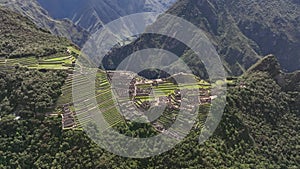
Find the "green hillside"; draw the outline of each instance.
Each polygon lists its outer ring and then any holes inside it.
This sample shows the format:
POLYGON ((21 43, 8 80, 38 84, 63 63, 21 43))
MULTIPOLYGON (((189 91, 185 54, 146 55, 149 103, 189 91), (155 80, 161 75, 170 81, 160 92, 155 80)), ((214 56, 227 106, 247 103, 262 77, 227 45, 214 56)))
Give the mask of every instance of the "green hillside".
POLYGON ((72 45, 67 39, 55 36, 54 36, 47 31, 40 29, 36 26, 28 19, 22 16, 11 11, 0 8, 0 29, 1 33, 0 36, 0 57, 12 58, 29 57, 27 56, 42 57, 52 55, 66 51, 67 49, 66 47, 72 45))
MULTIPOLYGON (((254 32, 260 32, 262 27, 258 26, 258 30, 249 28, 252 36, 247 35, 241 25, 251 26, 254 22, 250 22, 246 17, 242 20, 238 21, 234 12, 241 14, 245 9, 238 10, 235 6, 244 7, 236 1, 181 0, 169 11, 188 18, 207 32, 221 54, 228 71, 233 74, 243 74, 236 77, 228 77, 227 103, 219 126, 210 138, 203 144, 199 144, 199 136, 206 116, 211 108, 210 104, 204 104, 200 105, 198 118, 189 134, 177 145, 172 149, 162 154, 152 157, 141 159, 120 157, 101 148, 80 128, 85 125, 95 127, 88 124, 91 120, 88 110, 84 109, 77 115, 83 119, 82 124, 78 124, 78 119, 74 120, 77 127, 64 128, 62 112, 65 107, 72 111, 72 80, 77 75, 75 86, 90 82, 83 72, 68 74, 73 70, 74 62, 81 53, 67 39, 52 35, 47 31, 38 28, 28 19, 11 11, 0 9, 0 168, 6 169, 27 168, 33 169, 46 168, 67 168, 134 169, 172 169, 193 168, 197 169, 214 168, 237 168, 298 169, 300 165, 300 72, 285 73, 286 64, 282 58, 281 52, 286 52, 287 58, 299 58, 298 53, 290 52, 296 55, 289 55, 289 50, 296 51, 293 46, 298 43, 296 26, 299 22, 291 23, 288 28, 284 26, 278 28, 264 20, 267 35, 277 32, 271 42, 286 43, 292 48, 273 46, 275 55, 270 55, 260 58, 259 55, 264 53, 265 46, 261 45, 254 32), (284 38, 277 41, 275 37, 284 38), (229 8, 229 4, 234 7, 229 8)), ((115 95, 121 95, 120 91, 111 92, 110 75, 100 69, 96 76, 95 85, 95 97, 98 103, 97 108, 101 109, 105 118, 112 127, 124 135, 137 138, 155 136, 158 132, 150 122, 145 124, 127 121, 118 111, 118 107, 113 105, 115 95)), ((276 15, 276 11, 280 11, 284 22, 293 17, 297 22, 298 15, 296 11, 298 2, 289 0, 277 0, 270 2, 256 0, 252 1, 241 1, 251 7, 253 14, 248 12, 249 17, 253 19, 262 4, 271 13, 261 12, 262 16, 276 15), (290 2, 285 7, 275 6, 280 2, 290 2), (291 10, 289 16, 285 15, 287 10, 291 10), (258 2, 253 7, 251 2, 258 2)), ((153 87, 155 92, 160 96, 169 96, 173 103, 176 90, 180 87, 187 89, 205 89, 210 90, 211 86, 200 78, 193 76, 198 82, 179 86, 172 82, 176 78, 171 76, 166 82, 158 84, 152 83, 140 83, 136 86, 143 93, 147 93, 148 88, 153 87)), ((198 76, 207 76, 203 66, 192 51, 182 44, 176 42, 166 48, 181 54, 198 76)), ((130 48, 136 45, 139 49, 163 45, 153 43, 174 41, 165 37, 144 35, 134 43, 126 47, 129 53, 135 51, 130 48), (144 41, 151 42, 146 45, 144 41)), ((174 118, 185 118, 176 116, 176 111, 170 104, 158 121, 165 126, 169 126, 174 118)), ((124 56, 121 49, 114 49, 111 55, 107 57, 107 66, 113 69, 124 56)), ((144 95, 134 95, 138 101, 153 101, 152 97, 144 97, 144 95)), ((117 138, 109 140, 112 145, 117 138)), ((125 108, 128 100, 123 99, 125 108)), ((143 77, 136 77, 139 82, 143 77)), ((254 20, 259 22, 258 17, 254 20)))
MULTIPOLYGON (((297 74, 285 74, 286 86, 295 85, 290 89, 279 85, 275 77, 266 70, 253 69, 237 79, 232 80, 228 91, 227 104, 221 123, 211 138, 203 146, 198 143, 199 130, 195 127, 183 142, 170 151, 154 157, 143 159, 132 159, 120 157, 110 153, 100 148, 81 130, 62 130, 61 117, 51 116, 40 118, 33 116, 45 111, 44 107, 54 102, 49 98, 57 98, 58 91, 53 92, 53 85, 59 87, 64 74, 60 74, 34 72, 30 73, 26 70, 19 69, 14 73, 17 75, 0 75, 3 82, 0 96, 5 98, 1 101, 0 140, 0 167, 5 168, 83 168, 182 168, 284 168, 296 169, 300 165, 299 156, 299 107, 293 107, 300 103, 294 100, 299 96, 299 77, 296 81, 297 74), (38 102, 37 107, 31 106, 31 99, 40 92, 49 94, 36 97, 38 102), (12 113, 17 111, 21 118, 17 120, 12 113), (25 104, 21 104, 21 98, 26 100, 25 104), (35 87, 30 89, 33 84, 42 88, 35 87), (14 81, 14 85, 8 85, 14 81), (19 88, 17 84, 22 84, 19 88), (10 97, 6 98, 9 93, 10 97)), ((120 132, 129 136, 151 135, 156 133, 148 126, 132 123, 125 125, 119 125, 115 126, 120 132)), ((200 113, 207 113, 210 108, 206 106, 200 106, 200 113)), ((196 126, 201 126, 203 116, 199 116, 196 126)), ((262 60, 257 66, 258 68, 261 62, 265 65, 276 63, 262 60)), ((106 89, 107 83, 99 84, 102 89, 106 89)), ((105 93, 100 93, 100 97, 108 97, 105 93)), ((99 73, 99 78, 106 77, 99 73)), ((106 118, 113 117, 108 114, 106 118)), ((105 105, 99 104, 100 108, 105 105)), ((268 56, 265 60, 270 60, 268 56)))
POLYGON ((32 0, 28 1, 18 0, 10 1, 12 0, 1 0, 0 2, 0 6, 4 6, 2 7, 10 10, 20 14, 28 18, 36 24, 37 26, 50 31, 55 35, 65 37, 67 38, 79 46, 82 46, 88 38, 89 34, 89 33, 79 26, 74 24, 73 22, 68 19, 63 18, 59 20, 54 19, 50 16, 46 10, 41 7, 37 1, 38 0, 32 0))

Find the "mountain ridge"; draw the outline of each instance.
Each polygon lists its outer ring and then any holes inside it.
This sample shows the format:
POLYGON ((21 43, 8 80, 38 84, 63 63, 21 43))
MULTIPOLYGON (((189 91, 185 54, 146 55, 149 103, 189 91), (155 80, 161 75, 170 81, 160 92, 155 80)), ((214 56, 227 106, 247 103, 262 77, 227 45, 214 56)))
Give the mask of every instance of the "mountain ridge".
MULTIPOLYGON (((72 77, 66 81, 67 74, 62 71, 51 71, 44 72, 26 68, 13 68, 12 72, 0 72, 0 168, 109 168, 279 168, 297 168, 300 164, 299 152, 300 138, 299 134, 300 126, 300 83, 300 71, 292 73, 286 73, 281 70, 277 57, 273 55, 268 55, 260 60, 245 73, 241 76, 227 82, 232 84, 228 87, 227 103, 220 124, 212 136, 203 144, 199 144, 199 136, 204 117, 210 110, 210 105, 202 105, 195 126, 185 138, 171 150, 156 156, 143 159, 122 157, 111 153, 101 148, 84 132, 80 129, 62 130, 62 114, 64 107, 59 107, 54 110, 54 104, 61 93, 61 88, 65 88, 66 92, 72 90, 72 77), (49 111, 53 111, 51 115, 47 116, 49 111)), ((25 47, 31 50, 35 48, 41 48, 52 49, 52 45, 64 48, 65 44, 71 44, 67 39, 52 35, 49 31, 37 27, 31 20, 16 13, 0 7, 0 49, 10 50, 5 44, 21 49, 25 47)), ((119 126, 120 134, 129 135, 136 138, 141 133, 147 135, 153 132, 143 125, 128 123, 128 126, 119 126)), ((105 82, 96 86, 101 89, 110 90, 109 82, 105 82)), ((25 51, 19 50, 19 54, 24 55, 30 54, 36 51, 25 51)), ((101 92, 100 96, 105 100, 105 105, 109 100, 101 92)), ((100 79, 108 78, 103 72, 103 76, 96 77, 100 79)), ((79 84, 91 81, 80 79, 79 84)), ((187 59, 194 54, 185 53, 187 59)), ((116 139, 110 139, 112 146, 116 139)), ((212 31, 218 33, 217 29, 212 31)))
POLYGON ((95 0, 54 0, 50 1, 44 0, 38 0, 42 7, 48 11, 52 17, 59 19, 67 18, 73 21, 75 24, 80 26, 92 33, 99 29, 105 24, 126 15, 142 12, 163 12, 172 4, 177 0, 138 0, 140 1, 132 0, 103 0, 99 1, 95 0))
POLYGON ((50 55, 66 50, 67 47, 73 44, 65 38, 53 35, 48 31, 37 27, 31 20, 17 13, 4 8, 0 7, 0 32, 1 30, 0 39, 0 56, 8 58, 22 57, 29 56, 33 56, 40 57, 50 55))
MULTIPOLYGON (((300 7, 290 0, 278 0, 270 2, 265 2, 257 0, 237 3, 226 0, 219 0, 215 1, 207 0, 182 0, 177 2, 166 12, 183 18, 197 26, 204 31, 214 45, 222 60, 225 68, 230 75, 238 76, 242 74, 254 64, 263 56, 270 54, 274 54, 278 59, 285 72, 291 72, 300 69, 300 52, 298 52, 300 44, 300 28, 298 23, 293 20, 299 18, 299 12, 297 11, 300 7), (281 26, 277 26, 278 20, 277 18, 283 15, 283 22, 286 23, 281 26), (291 4, 281 9, 278 7, 284 2, 291 4), (271 8, 275 3, 277 8, 272 9, 269 14, 267 9, 271 8), (246 8, 248 4, 250 9, 246 8), (247 13, 250 13, 248 17, 247 13)), ((120 59, 125 58, 128 53, 134 52, 136 48, 141 49, 148 46, 160 48, 168 40, 161 38, 155 38, 141 35, 141 37, 131 44, 119 49, 113 49, 112 52, 107 56, 111 59, 115 57, 120 59)), ((171 41, 171 44, 175 43, 172 48, 183 48, 182 44, 171 41)), ((192 52, 176 52, 177 56, 182 56, 192 52)), ((115 65, 119 64, 116 61, 115 65)), ((109 61, 108 63, 115 63, 109 61)), ((170 50, 168 48, 163 49, 170 50)), ((110 68, 112 66, 106 66, 110 68)))
POLYGON ((47 11, 42 8, 36 0, 25 1, 19 0, 0 0, 0 6, 14 11, 27 17, 34 22, 37 26, 50 31, 55 35, 67 37, 69 39, 79 46, 82 46, 88 38, 89 34, 89 33, 79 26, 74 24, 70 20, 66 19, 58 20, 51 18, 47 11))

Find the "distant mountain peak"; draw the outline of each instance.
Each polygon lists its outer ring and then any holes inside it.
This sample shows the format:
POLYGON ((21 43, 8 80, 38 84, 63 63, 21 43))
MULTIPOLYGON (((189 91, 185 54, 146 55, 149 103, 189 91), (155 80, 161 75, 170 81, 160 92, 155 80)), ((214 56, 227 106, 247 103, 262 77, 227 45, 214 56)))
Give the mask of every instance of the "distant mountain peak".
POLYGON ((50 0, 37 0, 43 8, 47 10, 51 16, 57 19, 68 18, 78 25, 84 28, 92 33, 98 30, 102 25, 124 16, 136 13, 145 12, 163 12, 167 10, 176 0, 50 0))

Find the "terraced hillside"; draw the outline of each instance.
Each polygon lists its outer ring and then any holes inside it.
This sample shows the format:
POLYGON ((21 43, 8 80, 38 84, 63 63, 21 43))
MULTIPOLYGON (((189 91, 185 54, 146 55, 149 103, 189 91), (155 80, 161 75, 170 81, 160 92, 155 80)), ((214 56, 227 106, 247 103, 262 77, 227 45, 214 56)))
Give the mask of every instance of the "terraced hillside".
MULTIPOLYGON (((74 121, 75 119, 77 124, 74 128, 86 127, 95 122, 93 115, 95 110, 98 109, 103 113, 104 118, 110 127, 126 125, 127 124, 131 124, 132 119, 149 118, 155 114, 155 111, 159 111, 159 107, 165 104, 169 106, 164 108, 161 117, 157 117, 156 119, 147 119, 150 124, 159 131, 162 132, 161 128, 166 129, 170 127, 178 115, 181 104, 181 97, 179 89, 185 91, 194 90, 200 92, 194 96, 199 98, 198 103, 200 106, 200 112, 208 112, 211 100, 210 91, 211 85, 208 83, 195 77, 197 82, 195 83, 181 84, 179 85, 172 82, 172 78, 168 79, 159 83, 159 85, 155 86, 151 83, 136 83, 136 91, 134 96, 129 96, 126 91, 116 86, 114 82, 112 87, 112 76, 117 76, 118 74, 122 74, 122 76, 127 76, 127 72, 106 72, 99 70, 96 78, 95 85, 96 89, 95 94, 87 92, 88 96, 81 100, 80 102, 84 102, 85 107, 75 112, 74 121), (154 95, 141 95, 141 91, 147 91, 149 90, 153 90, 154 95), (95 98, 98 104, 96 107, 90 101, 95 98), (155 105, 147 112, 147 106, 153 103, 155 105)), ((70 74, 63 87, 62 88, 62 94, 58 100, 57 104, 58 108, 64 105, 69 105, 71 110, 76 111, 73 108, 72 87, 83 85, 90 82, 88 78, 81 74, 70 74)), ((198 128, 202 126, 207 114, 205 113, 200 113, 201 123, 197 123, 198 128)), ((182 108, 190 112, 195 105, 186 105, 180 108, 182 108)), ((139 79, 144 82, 142 77, 137 76, 135 79, 139 79)), ((187 98, 193 96, 188 94, 187 98)), ((128 87, 132 89, 132 86, 128 87)))
MULTIPOLYGON (((119 112, 118 107, 114 100, 115 98, 113 95, 109 81, 108 81, 106 73, 100 70, 97 74, 96 82, 95 84, 96 90, 94 96, 93 94, 86 100, 82 100, 82 102, 87 102, 95 98, 99 106, 95 107, 91 104, 86 105, 82 110, 77 110, 76 114, 77 128, 81 128, 83 126, 88 125, 95 120, 91 117, 90 112, 98 108, 103 114, 104 118, 108 124, 112 127, 120 123, 124 123, 124 119, 119 112)), ((85 76, 73 74, 70 74, 63 87, 62 88, 62 94, 58 100, 57 105, 59 107, 66 105, 70 105, 71 109, 73 109, 72 87, 83 85, 90 82, 85 76)))
POLYGON ((5 57, 0 58, 0 67, 9 69, 17 66, 26 67, 30 69, 37 69, 42 70, 40 69, 53 70, 66 70, 70 69, 71 70, 75 63, 76 59, 72 54, 66 51, 66 52, 55 55, 46 56, 42 58, 38 58, 34 56, 25 57, 19 58, 11 58, 13 59, 7 58, 9 59, 3 58, 5 57))
MULTIPOLYGON (((107 75, 111 82, 113 94, 121 111, 120 112, 128 124, 129 121, 133 122, 142 121, 154 127, 159 132, 169 135, 172 137, 179 138, 181 129, 176 129, 177 131, 170 132, 165 130, 170 128, 176 119, 184 123, 185 123, 188 117, 179 116, 179 111, 195 112, 197 106, 200 106, 199 115, 200 122, 195 125, 200 128, 203 126, 211 102, 213 98, 210 94, 210 90, 212 85, 194 76, 182 74, 175 75, 164 79, 149 80, 139 76, 131 72, 123 71, 109 71, 107 75), (191 83, 186 82, 182 84, 176 84, 174 77, 183 79, 190 77, 194 79, 191 83)), ((104 101, 103 104, 109 103, 111 105, 115 103, 112 101, 104 101)), ((108 82, 107 85, 111 85, 108 82)), ((107 91, 101 91, 105 93, 107 91)))
POLYGON ((118 107, 115 102, 115 97, 111 90, 111 86, 107 78, 107 74, 105 72, 99 71, 98 75, 97 73, 96 88, 96 99, 99 105, 100 111, 103 112, 104 116, 106 120, 110 125, 114 125, 121 122, 124 122, 124 120, 120 113, 119 112, 118 107))

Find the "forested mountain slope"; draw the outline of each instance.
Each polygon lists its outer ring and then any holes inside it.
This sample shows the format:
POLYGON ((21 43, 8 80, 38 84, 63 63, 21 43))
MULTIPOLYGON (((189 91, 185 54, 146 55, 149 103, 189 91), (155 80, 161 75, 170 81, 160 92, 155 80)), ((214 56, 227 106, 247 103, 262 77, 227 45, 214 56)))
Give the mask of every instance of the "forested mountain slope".
MULTIPOLYGON (((0 168, 10 169, 21 168, 92 168, 109 169, 128 168, 132 169, 149 168, 156 168, 160 169, 171 168, 177 169, 186 168, 251 168, 298 169, 300 165, 300 106, 300 72, 286 73, 280 67, 286 65, 281 63, 280 55, 269 55, 260 59, 263 47, 253 38, 244 33, 227 5, 219 6, 222 1, 194 0, 181 0, 172 10, 182 16, 197 14, 202 17, 188 17, 206 32, 220 53, 225 65, 232 74, 244 74, 228 81, 227 101, 222 120, 211 138, 202 145, 198 142, 202 117, 199 118, 189 134, 182 142, 169 151, 153 157, 142 159, 131 159, 118 156, 100 148, 81 129, 62 130, 62 120, 59 108, 55 109, 55 104, 61 93, 61 88, 67 76, 64 70, 46 70, 40 71, 23 67, 16 67, 7 72, 1 70, 0 75, 0 168), (222 19, 214 21, 214 13, 222 19), (213 23, 222 26, 216 28, 213 23), (195 11, 189 13, 185 9, 195 11), (247 71, 243 67, 250 67, 247 71), (249 64, 257 60, 255 64, 249 64), (191 2, 197 5, 189 4, 191 2)), ((48 31, 39 28, 29 19, 9 10, 0 8, 0 55, 4 57, 17 57, 34 56, 39 57, 66 50, 71 43, 67 39, 51 35, 48 31)), ((174 39, 155 37, 144 35, 133 44, 126 46, 128 53, 135 51, 129 48, 136 46, 140 49, 148 47, 155 47, 155 42, 164 43, 174 39), (144 44, 147 40, 151 44, 144 44)), ((190 60, 195 55, 182 44, 177 42, 165 47, 182 55, 191 64, 196 61, 195 68, 200 69, 202 65, 197 65, 200 61, 190 60)), ((123 133, 138 137, 135 133, 152 133, 143 125, 128 122, 127 126, 118 126, 123 133)), ((209 113, 210 105, 201 105, 200 110, 201 115, 209 113)), ((296 38, 297 30, 288 32, 290 37, 296 38)), ((258 6, 266 1, 255 0, 246 2, 257 2, 258 6)), ((291 43, 298 42, 286 39, 280 43, 291 43)), ((286 55, 289 59, 299 55, 286 55)), ((126 55, 115 55, 121 58, 126 55)), ((294 0, 292 4, 300 4, 294 0)), ((289 0, 282 0, 279 2, 286 2, 289 0)), ((121 49, 114 49, 116 53, 121 49)))
MULTIPOLYGON (((298 132, 300 124, 299 108, 292 109, 293 100, 289 91, 299 94, 299 91, 293 90, 286 91, 278 83, 269 71, 256 69, 260 67, 277 65, 278 63, 268 61, 270 56, 257 63, 256 67, 237 79, 228 91, 227 104, 221 123, 213 135, 203 146, 198 143, 200 130, 194 128, 184 141, 171 150, 158 156, 144 159, 132 159, 120 157, 103 150, 96 145, 80 130, 61 130, 61 119, 55 116, 43 117, 37 115, 44 111, 43 106, 51 104, 51 98, 55 99, 58 93, 52 91, 51 87, 54 83, 59 87, 63 74, 32 72, 22 69, 16 70, 15 75, 8 75, 0 74, 0 78, 4 83, 0 87, 4 89, 0 94, 0 99, 4 98, 1 102, 0 139, 0 168, 49 168, 53 167, 62 168, 176 168, 276 168, 296 168, 300 165, 299 156, 299 144, 300 136, 298 132), (29 105, 24 107, 19 102, 23 96, 30 104, 33 94, 40 93, 53 93, 49 95, 40 95, 36 98, 39 104, 35 107, 29 105), (26 87, 33 84, 43 87, 31 89, 26 87), (19 112, 15 115, 21 115, 21 119, 16 119, 13 112, 19 112), (19 89, 18 84, 24 84, 19 89), (7 85, 13 82, 16 85, 7 85), (4 97, 9 93, 9 98, 4 97), (260 66, 261 62, 265 66, 260 66)), ((141 132, 146 130, 137 126, 121 127, 126 134, 141 132)), ((201 113, 208 111, 207 107, 201 107, 201 113)), ((299 80, 295 84, 299 90, 299 80)), ((294 81, 287 76, 287 81, 294 81)))
POLYGON ((289 94, 290 99, 289 108, 292 112, 294 112, 298 115, 300 115, 300 72, 299 70, 295 72, 290 73, 286 73, 282 71, 281 66, 278 61, 274 55, 268 55, 258 62, 251 67, 246 73, 251 74, 257 72, 264 72, 268 74, 271 78, 275 80, 277 84, 281 87, 281 90, 289 94))
POLYGON ((28 18, 34 22, 38 27, 51 31, 53 34, 66 37, 71 40, 76 44, 80 46, 82 46, 88 38, 89 34, 89 33, 79 26, 74 24, 71 20, 66 19, 58 20, 53 19, 48 13, 47 11, 42 8, 36 0, 30 0, 26 1, 22 0, 0 0, 0 6, 2 6, 15 12, 17 12, 28 18))
POLYGON ((11 58, 29 56, 34 56, 38 57, 45 56, 57 53, 63 51, 65 51, 67 46, 72 44, 65 38, 60 37, 52 35, 51 33, 43 29, 39 28, 30 20, 16 13, 9 10, 4 9, 0 6, 0 32, 1 30, 0 39, 0 57, 7 57, 11 58))

